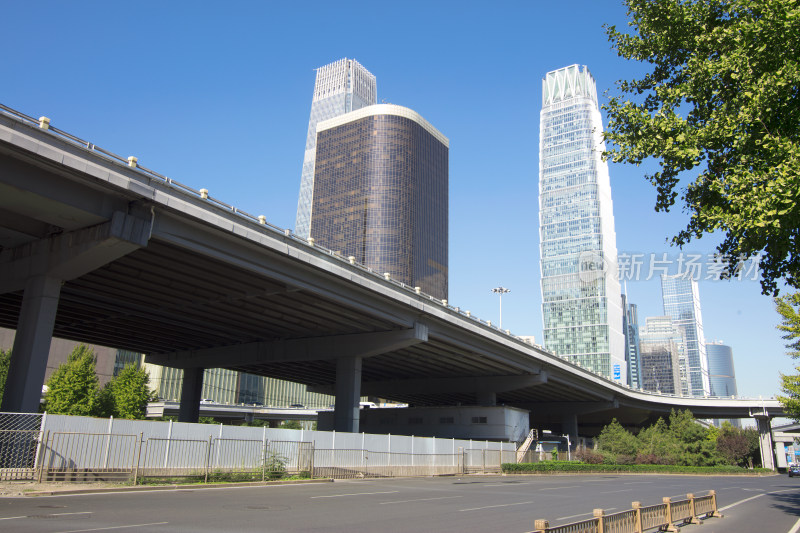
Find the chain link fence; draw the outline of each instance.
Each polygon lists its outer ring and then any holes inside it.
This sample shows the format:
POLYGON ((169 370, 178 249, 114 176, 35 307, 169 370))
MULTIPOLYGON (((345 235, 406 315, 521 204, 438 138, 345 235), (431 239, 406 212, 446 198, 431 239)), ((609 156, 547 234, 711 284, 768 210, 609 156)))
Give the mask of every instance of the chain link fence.
POLYGON ((44 414, 15 413, 0 413, 0 481, 17 480, 35 480, 36 460, 38 455, 42 423, 44 414))

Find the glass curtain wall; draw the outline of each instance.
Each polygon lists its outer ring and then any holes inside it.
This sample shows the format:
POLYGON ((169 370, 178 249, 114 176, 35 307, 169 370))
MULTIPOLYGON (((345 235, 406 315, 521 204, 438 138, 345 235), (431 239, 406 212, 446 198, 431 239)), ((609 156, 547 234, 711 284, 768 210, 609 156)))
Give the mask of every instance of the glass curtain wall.
POLYGON ((622 383, 627 383, 627 368, 620 284, 617 273, 617 255, 610 182, 607 165, 600 157, 605 148, 602 139, 602 123, 597 101, 595 81, 586 67, 572 66, 547 73, 543 81, 543 105, 540 117, 539 199, 544 341, 546 347, 558 355, 622 383))
POLYGON ((304 238, 309 237, 314 185, 314 176, 317 134, 316 129, 317 123, 377 103, 376 78, 356 60, 345 58, 317 69, 302 170, 301 181, 295 227, 295 233, 304 238))
POLYGON ((683 337, 685 349, 686 387, 686 393, 690 396, 700 397, 711 395, 706 348, 698 287, 695 279, 682 275, 662 275, 662 291, 664 310, 664 314, 671 317, 683 337))

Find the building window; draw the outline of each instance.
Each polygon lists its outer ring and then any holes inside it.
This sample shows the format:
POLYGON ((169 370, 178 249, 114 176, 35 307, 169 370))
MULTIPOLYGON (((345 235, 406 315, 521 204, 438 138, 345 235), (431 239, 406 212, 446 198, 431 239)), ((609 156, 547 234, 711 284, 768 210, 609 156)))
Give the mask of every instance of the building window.
POLYGON ((423 422, 423 418, 421 417, 411 417, 408 419, 408 423, 411 424, 422 424, 423 422))
POLYGON ((487 417, 483 416, 476 416, 471 419, 473 424, 486 424, 487 422, 487 417))
POLYGON ((454 417, 440 417, 439 422, 441 424, 454 424, 454 417))

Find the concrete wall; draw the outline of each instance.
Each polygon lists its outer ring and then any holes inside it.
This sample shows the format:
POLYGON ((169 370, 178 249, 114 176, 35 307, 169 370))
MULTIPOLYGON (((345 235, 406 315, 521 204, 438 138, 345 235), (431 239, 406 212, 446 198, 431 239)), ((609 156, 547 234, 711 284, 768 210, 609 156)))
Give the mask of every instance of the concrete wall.
MULTIPOLYGON (((464 439, 484 439, 498 441, 520 442, 527 436, 529 429, 529 411, 506 406, 448 406, 444 407, 375 408, 360 409, 360 430, 370 433, 464 439)), ((318 419, 318 429, 329 430, 333 428, 333 411, 320 411, 318 419)))

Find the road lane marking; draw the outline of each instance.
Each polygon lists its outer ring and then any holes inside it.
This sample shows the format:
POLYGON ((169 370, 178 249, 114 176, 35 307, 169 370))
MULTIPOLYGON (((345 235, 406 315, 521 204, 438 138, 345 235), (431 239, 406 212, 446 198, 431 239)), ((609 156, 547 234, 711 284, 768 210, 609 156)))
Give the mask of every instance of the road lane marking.
POLYGON ((800 486, 799 488, 786 489, 775 491, 768 492, 767 494, 775 494, 800 490, 800 486))
POLYGON ((625 482, 624 485, 635 484, 651 484, 655 482, 625 482))
POLYGON ((392 504, 405 503, 425 501, 439 500, 448 499, 461 498, 464 496, 451 496, 447 497, 438 497, 432 498, 416 499, 400 501, 396 501, 380 502, 381 505, 388 504, 392 504))
POLYGON ((572 488, 578 488, 581 486, 566 486, 562 487, 547 487, 541 488, 538 490, 556 490, 572 488))
MULTIPOLYGON (((581 517, 582 516, 593 516, 593 513, 583 513, 581 514, 568 516, 566 517, 556 518, 558 521, 581 517)), ((608 509, 604 509, 604 512, 612 511, 618 509, 616 508, 606 508, 608 509)))
POLYGON ((609 494, 616 493, 633 491, 635 489, 621 489, 623 490, 611 491, 603 491, 603 494, 609 494))
POLYGON ((462 509, 458 512, 471 511, 480 510, 492 508, 506 507, 511 506, 522 505, 526 505, 536 503, 532 501, 522 502, 507 504, 503 504, 488 506, 474 508, 462 509))
POLYGON ((794 525, 789 531, 788 533, 798 533, 800 530, 800 519, 798 519, 798 520, 794 525))
POLYGON ((505 487, 514 486, 527 485, 534 484, 531 482, 507 482, 503 483, 497 484, 492 484, 482 485, 482 487, 505 487))
POLYGON ((77 530, 73 530, 58 532, 56 533, 84 533, 88 532, 101 531, 121 529, 127 528, 146 527, 158 525, 165 525, 170 522, 159 522, 157 523, 135 524, 118 526, 114 526, 102 528, 85 529, 77 530))
POLYGON ((92 512, 70 512, 68 513, 55 513, 51 514, 31 515, 20 516, 12 517, 8 517, 0 518, 0 520, 8 520, 30 518, 42 518, 60 516, 76 515, 85 514, 92 514, 92 512))
POLYGON ((766 494, 762 493, 739 501, 724 507, 723 507, 717 510, 722 511, 724 511, 731 508, 743 503, 762 497, 766 494))
POLYGON ((791 489, 786 489, 775 491, 761 493, 756 495, 739 501, 724 507, 717 510, 722 511, 729 509, 738 505, 758 498, 764 496, 768 494, 775 494, 800 490, 800 488, 795 488, 791 489))
POLYGON ((345 494, 329 495, 309 497, 312 499, 327 498, 343 497, 352 496, 360 496, 382 494, 386 494, 397 493, 401 491, 385 491, 381 492, 357 493, 345 494))

